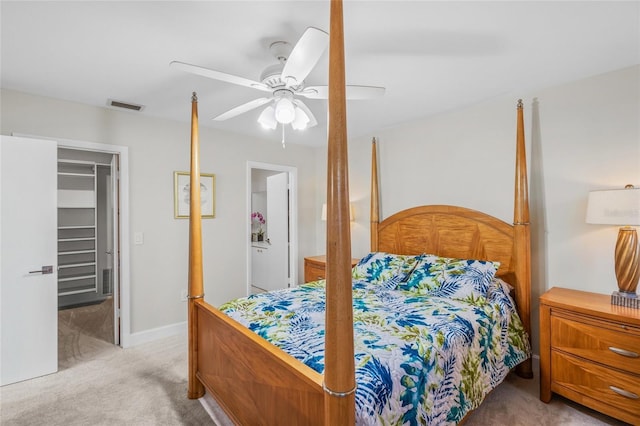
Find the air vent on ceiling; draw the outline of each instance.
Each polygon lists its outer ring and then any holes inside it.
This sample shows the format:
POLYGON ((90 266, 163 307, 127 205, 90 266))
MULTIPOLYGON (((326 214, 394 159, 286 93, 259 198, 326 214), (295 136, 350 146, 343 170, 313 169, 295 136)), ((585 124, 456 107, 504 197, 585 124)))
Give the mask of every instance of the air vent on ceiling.
POLYGON ((120 108, 129 110, 134 111, 140 111, 145 108, 143 107, 145 106, 141 105, 120 101, 108 99, 108 105, 112 107, 120 108))

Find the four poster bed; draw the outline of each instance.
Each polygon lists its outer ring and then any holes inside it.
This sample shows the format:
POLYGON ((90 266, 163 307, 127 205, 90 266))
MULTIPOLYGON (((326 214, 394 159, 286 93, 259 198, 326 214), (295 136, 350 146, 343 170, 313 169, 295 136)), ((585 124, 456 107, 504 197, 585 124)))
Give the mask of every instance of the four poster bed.
POLYGON ((204 301, 200 220, 199 150, 196 98, 192 103, 191 191, 189 287, 189 398, 200 398, 207 389, 235 424, 296 425, 342 425, 388 423, 456 424, 514 369, 522 377, 532 377, 529 341, 530 321, 530 237, 522 104, 518 103, 514 222, 512 226, 490 215, 457 206, 422 206, 404 210, 379 222, 377 162, 375 140, 372 151, 371 224, 371 252, 352 270, 351 265, 342 12, 341 0, 331 1, 329 93, 327 264, 327 280, 232 301, 217 309, 204 301))

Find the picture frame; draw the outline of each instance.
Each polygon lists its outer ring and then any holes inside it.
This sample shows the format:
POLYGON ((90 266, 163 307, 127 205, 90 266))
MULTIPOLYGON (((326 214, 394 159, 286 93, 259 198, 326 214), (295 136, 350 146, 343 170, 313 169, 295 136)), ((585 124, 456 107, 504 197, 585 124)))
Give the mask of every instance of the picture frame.
MULTIPOLYGON (((190 184, 190 172, 175 171, 174 174, 174 216, 176 219, 189 218, 190 206, 189 202, 190 194, 189 190, 190 184)), ((201 218, 215 218, 215 174, 200 173, 201 197, 201 218)))

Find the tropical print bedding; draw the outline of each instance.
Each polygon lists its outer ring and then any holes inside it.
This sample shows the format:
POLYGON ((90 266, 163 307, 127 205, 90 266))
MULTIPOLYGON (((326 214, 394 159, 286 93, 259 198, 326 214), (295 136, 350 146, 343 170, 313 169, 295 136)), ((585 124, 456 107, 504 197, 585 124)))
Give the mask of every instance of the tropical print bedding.
MULTIPOLYGON (((505 284, 498 280, 492 280, 485 297, 471 297, 461 300, 412 292, 393 284, 353 279, 354 337, 356 365, 356 421, 362 425, 441 425, 456 424, 471 410, 479 406, 488 392, 501 383, 511 368, 530 356, 528 339, 505 284)), ((321 374, 324 368, 325 281, 321 280, 294 288, 254 295, 226 303, 219 309, 321 374)))

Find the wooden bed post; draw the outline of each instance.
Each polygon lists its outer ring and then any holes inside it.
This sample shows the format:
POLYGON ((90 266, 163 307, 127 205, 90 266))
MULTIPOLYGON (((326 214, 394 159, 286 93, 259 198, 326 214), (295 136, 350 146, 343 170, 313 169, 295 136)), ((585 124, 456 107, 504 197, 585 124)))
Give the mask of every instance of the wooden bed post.
MULTIPOLYGON (((521 98, 517 105, 517 135, 514 210, 514 244, 515 272, 519 290, 516 294, 516 302, 521 312, 530 313, 521 317, 525 329, 531 337, 530 315, 531 282, 531 270, 530 228, 529 203, 526 158, 524 130, 523 107, 521 98)), ((531 357, 516 367, 517 374, 528 379, 533 377, 531 357)))
POLYGON ((331 0, 330 21, 328 129, 327 221, 326 311, 324 388, 325 396, 324 401, 325 425, 355 425, 355 373, 352 300, 351 256, 347 142, 346 115, 346 102, 343 15, 342 0, 331 0))
POLYGON ((188 372, 188 398, 196 399, 204 396, 204 387, 197 377, 198 367, 197 363, 198 347, 198 325, 196 307, 196 303, 200 303, 203 299, 202 235, 201 230, 200 177, 199 150, 197 96, 193 91, 192 99, 191 140, 190 181, 189 245, 189 271, 188 276, 189 290, 188 313, 189 318, 188 343, 189 347, 188 372))
POLYGON ((371 192, 370 215, 370 231, 371 251, 373 252, 378 251, 378 235, 379 213, 379 198, 378 181, 377 158, 377 144, 376 138, 373 138, 372 143, 372 153, 371 176, 371 192))

